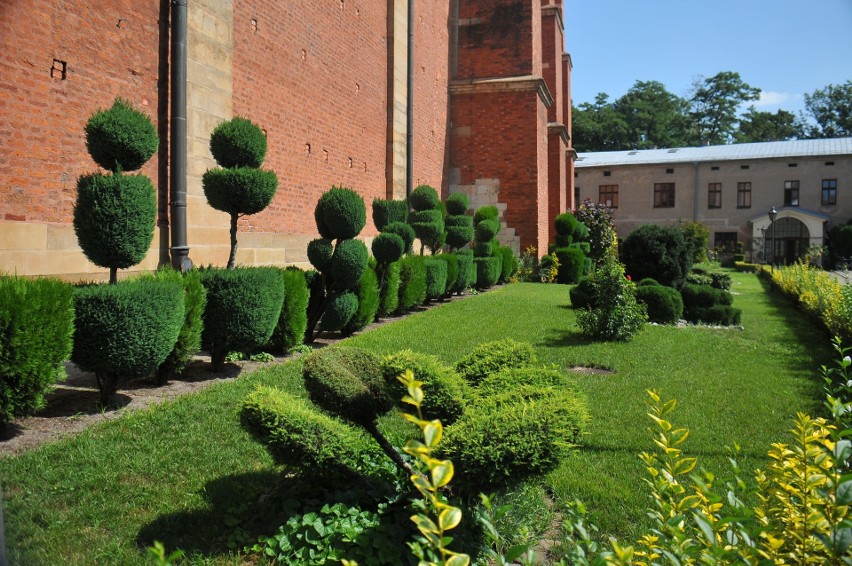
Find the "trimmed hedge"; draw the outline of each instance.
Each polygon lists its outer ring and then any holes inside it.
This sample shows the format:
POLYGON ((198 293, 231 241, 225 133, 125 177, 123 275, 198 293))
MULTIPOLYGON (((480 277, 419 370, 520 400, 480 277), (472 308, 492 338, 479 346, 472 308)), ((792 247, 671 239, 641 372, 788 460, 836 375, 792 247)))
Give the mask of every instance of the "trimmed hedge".
POLYGON ((694 307, 707 308, 714 306, 718 304, 725 305, 732 305, 733 296, 728 292, 720 289, 716 289, 708 285, 699 285, 685 284, 681 290, 681 294, 683 299, 684 308, 689 309, 694 307))
POLYGON ((384 357, 382 361, 382 371, 391 393, 391 397, 397 400, 401 409, 408 410, 410 406, 400 401, 407 391, 397 378, 407 370, 411 370, 417 380, 422 382, 425 396, 422 406, 425 419, 438 419, 446 426, 453 423, 463 414, 465 407, 472 397, 472 392, 467 382, 451 368, 443 364, 435 356, 406 349, 384 357))
POLYGON ((551 387, 559 389, 574 389, 574 384, 565 373, 555 367, 532 367, 508 368, 486 376, 474 390, 479 397, 489 397, 509 393, 525 386, 546 387, 551 387))
POLYGON ((386 226, 392 223, 397 222, 406 223, 408 218, 409 210, 407 201, 403 200, 388 200, 375 198, 372 204, 372 218, 376 229, 381 232, 385 231, 386 226))
POLYGON ((689 322, 696 323, 701 323, 713 325, 730 326, 736 326, 741 324, 741 310, 728 305, 717 304, 711 307, 693 307, 689 311, 685 311, 685 317, 689 322))
POLYGON ((661 324, 676 324, 683 317, 684 305, 681 295, 676 289, 659 285, 645 285, 636 287, 636 299, 646 305, 648 317, 649 321, 661 324))
POLYGON ((335 331, 342 330, 356 314, 358 310, 358 296, 354 291, 349 290, 345 292, 333 295, 327 299, 326 307, 319 321, 319 329, 323 331, 335 331))
POLYGON ((476 269, 476 287, 479 289, 486 289, 491 287, 499 281, 502 267, 502 257, 488 256, 490 257, 476 257, 473 259, 476 269))
POLYGON ((179 282, 184 288, 184 321, 177 340, 172 351, 158 369, 157 374, 157 384, 164 384, 169 376, 181 374, 191 361, 193 357, 201 348, 203 324, 203 315, 206 305, 206 291, 201 282, 200 276, 197 270, 192 270, 183 274, 170 268, 163 268, 156 273, 156 280, 171 280, 179 282))
POLYGON ((459 273, 453 291, 459 294, 474 286, 476 281, 477 271, 472 252, 472 250, 462 250, 456 253, 458 259, 459 273))
POLYGON ((447 265, 446 289, 444 294, 448 295, 451 294, 454 290, 459 277, 459 260, 457 254, 453 253, 443 253, 434 256, 434 259, 444 261, 447 265))
POLYGON ((304 358, 303 371, 304 384, 310 398, 316 405, 329 412, 354 423, 369 427, 378 417, 387 412, 394 406, 396 400, 391 397, 382 373, 381 359, 371 352, 357 348, 334 347, 316 350, 304 358))
POLYGON ((282 309, 276 326, 270 339, 269 346, 271 352, 281 355, 286 355, 296 346, 303 344, 307 327, 307 313, 309 301, 309 292, 305 272, 294 266, 290 266, 281 271, 285 289, 282 309))
POLYGON ((347 239, 338 242, 331 260, 329 271, 332 279, 334 289, 341 291, 353 288, 358 284, 368 263, 369 253, 363 241, 352 239, 347 239))
POLYGON ((220 370, 228 352, 250 350, 261 347, 267 343, 277 325, 283 305, 285 286, 279 270, 271 267, 240 267, 231 269, 209 268, 199 270, 202 283, 207 291, 207 305, 204 312, 204 329, 202 335, 202 344, 210 353, 214 369, 220 370))
POLYGON ((501 273, 499 281, 502 283, 506 283, 518 272, 518 260, 511 247, 505 246, 500 246, 498 249, 502 258, 501 267, 501 273))
POLYGON ((582 278, 576 286, 572 287, 569 291, 569 295, 571 303, 574 308, 590 309, 595 307, 597 302, 596 291, 593 281, 588 278, 582 278))
POLYGON ((358 306, 356 311, 347 324, 341 329, 343 334, 347 336, 363 329, 375 320, 379 307, 380 298, 379 296, 378 279, 374 269, 368 266, 364 271, 362 276, 355 289, 358 302, 358 306))
POLYGON ((528 343, 515 341, 510 339, 481 343, 456 363, 455 369, 464 379, 475 386, 484 380, 488 376, 502 370, 527 367, 536 363, 537 357, 534 348, 528 343))
POLYGON ((406 223, 400 222, 393 222, 384 227, 383 233, 395 234, 401 237, 404 243, 404 253, 407 254, 411 253, 413 249, 413 243, 416 237, 414 230, 411 226, 406 223))
POLYGON ((267 138, 261 129, 249 120, 241 117, 235 117, 218 125, 211 134, 210 143, 210 150, 217 163, 224 168, 259 168, 265 159, 267 148, 267 138))
POLYGON ((373 255, 380 264, 389 264, 397 261, 401 258, 405 251, 405 241, 397 234, 387 232, 381 233, 374 238, 371 247, 373 255))
POLYGON ((426 298, 426 288, 427 284, 426 273, 425 257, 421 256, 408 256, 400 260, 400 278, 398 312, 405 312, 423 304, 426 298))
POLYGON ((53 279, 27 279, 14 276, 0 276, 0 377, 0 430, 13 418, 31 414, 43 407, 45 403, 44 396, 50 392, 53 384, 65 378, 64 362, 71 356, 74 328, 74 291, 69 284, 53 279))
POLYGON ((426 300, 432 300, 441 298, 445 295, 447 287, 447 263, 439 259, 431 258, 427 258, 425 263, 426 273, 426 300))
POLYGON ((572 246, 567 247, 557 248, 553 251, 559 262, 557 277, 557 283, 566 284, 574 284, 578 282, 583 274, 585 263, 585 256, 580 248, 572 246))
POLYGON ((400 291, 400 261, 396 261, 387 266, 385 273, 385 284, 380 293, 378 317, 386 317, 397 311, 399 307, 400 291))
POLYGON ((255 214, 265 209, 272 201, 277 191, 278 185, 278 180, 275 172, 251 167, 239 167, 231 169, 216 168, 205 171, 202 179, 203 189, 208 202, 214 209, 231 214, 246 215, 255 214))
POLYGON ((149 117, 137 109, 127 100, 117 98, 109 109, 99 110, 89 119, 85 127, 86 147, 93 160, 103 168, 114 173, 134 171, 142 167, 158 150, 159 140, 156 129, 149 117))
POLYGON ((357 192, 347 188, 333 186, 330 190, 324 193, 318 200, 314 214, 318 230, 322 238, 331 240, 338 239, 351 239, 358 235, 366 224, 366 208, 363 200, 357 192))

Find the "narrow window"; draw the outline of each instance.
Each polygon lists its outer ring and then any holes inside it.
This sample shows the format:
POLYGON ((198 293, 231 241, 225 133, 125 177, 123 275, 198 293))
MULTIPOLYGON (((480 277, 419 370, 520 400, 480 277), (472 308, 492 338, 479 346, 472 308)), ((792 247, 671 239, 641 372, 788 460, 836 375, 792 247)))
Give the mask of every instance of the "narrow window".
POLYGON ((795 207, 799 206, 799 181, 785 181, 784 186, 784 206, 791 206, 795 207))
POLYGON ((751 208, 751 182, 739 182, 737 185, 737 208, 751 208))
POLYGON ((716 209, 721 208, 722 204, 722 183, 709 183, 708 188, 708 209, 716 209))
POLYGON ((619 186, 617 185, 599 185, 599 203, 611 208, 618 208, 619 186))
POLYGON ((822 179, 821 204, 824 206, 832 206, 837 204, 837 179, 822 179))
POLYGON ((654 208, 673 208, 675 205, 675 183, 654 183, 654 208))

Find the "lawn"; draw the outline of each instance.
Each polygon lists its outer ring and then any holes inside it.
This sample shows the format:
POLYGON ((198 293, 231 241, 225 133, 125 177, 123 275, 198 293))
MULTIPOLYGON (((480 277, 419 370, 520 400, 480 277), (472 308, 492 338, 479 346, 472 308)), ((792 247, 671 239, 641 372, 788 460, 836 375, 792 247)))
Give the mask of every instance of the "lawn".
MULTIPOLYGON (((576 375, 578 386, 588 397, 592 420, 586 445, 545 479, 556 499, 583 499, 602 532, 631 540, 644 523, 644 509, 649 500, 637 454, 652 447, 645 414, 645 390, 652 388, 680 401, 674 420, 692 430, 687 450, 711 470, 725 470, 726 446, 740 444, 745 468, 763 465, 770 442, 784 440, 796 411, 818 411, 820 392, 816 368, 829 359, 828 341, 783 300, 767 294, 754 274, 734 274, 735 305, 743 309, 744 331, 647 326, 628 344, 590 344, 580 339, 564 285, 514 284, 400 320, 347 340, 348 344, 384 353, 406 348, 432 353, 452 363, 479 342, 509 337, 533 343, 542 361, 566 368, 585 366, 611 369, 614 373, 576 375)), ((186 550, 196 564, 242 564, 244 559, 234 549, 262 534, 271 534, 283 520, 267 507, 268 496, 293 482, 274 465, 266 450, 239 427, 238 412, 241 399, 257 384, 273 384, 299 393, 301 363, 297 360, 265 369, 187 397, 98 426, 76 437, 46 446, 22 456, 0 460, 0 473, 5 499, 7 542, 13 564, 138 564, 146 561, 141 549, 155 539, 186 550)))

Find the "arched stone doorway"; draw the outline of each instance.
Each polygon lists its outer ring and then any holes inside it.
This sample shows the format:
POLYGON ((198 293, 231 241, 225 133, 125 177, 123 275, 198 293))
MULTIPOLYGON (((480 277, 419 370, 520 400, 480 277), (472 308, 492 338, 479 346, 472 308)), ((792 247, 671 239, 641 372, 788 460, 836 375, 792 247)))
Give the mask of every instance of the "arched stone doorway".
POLYGON ((821 246, 824 242, 824 226, 829 216, 817 212, 794 207, 785 207, 778 211, 774 224, 770 220, 768 214, 762 214, 751 219, 752 229, 752 262, 768 264, 790 264, 804 257, 811 246, 821 246))

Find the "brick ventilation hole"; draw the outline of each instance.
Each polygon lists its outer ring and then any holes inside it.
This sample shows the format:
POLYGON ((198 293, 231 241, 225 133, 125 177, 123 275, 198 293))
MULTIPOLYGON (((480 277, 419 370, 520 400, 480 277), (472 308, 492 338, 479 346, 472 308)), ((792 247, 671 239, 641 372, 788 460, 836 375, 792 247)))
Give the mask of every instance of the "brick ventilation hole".
POLYGON ((360 84, 356 83, 355 86, 355 90, 356 94, 360 93, 360 84))
POLYGON ((348 159, 348 168, 350 168, 350 170, 353 166, 353 160, 350 156, 348 159))
POLYGON ((124 28, 126 23, 127 23, 127 20, 123 18, 119 18, 116 25, 117 28, 122 29, 124 28))
POLYGON ((305 146, 306 154, 309 158, 311 155, 311 145, 310 143, 306 143, 305 146))
POLYGON ((360 17, 360 9, 358 8, 357 7, 355 11, 356 17, 360 17))
POLYGON ((329 159, 329 154, 328 150, 323 150, 324 161, 327 163, 329 159))
POLYGON ((305 49, 302 49, 301 52, 301 57, 304 62, 306 59, 306 54, 307 54, 305 49))
POLYGON ((345 0, 340 0, 340 7, 342 11, 345 7, 345 0))
POLYGON ((267 137, 267 130, 265 128, 261 128, 263 129, 261 130, 264 136, 267 137))
POLYGON ((53 79, 62 80, 66 80, 67 76, 67 62, 56 59, 53 59, 53 62, 50 73, 53 79))
POLYGON ((258 23, 257 19, 252 18, 250 23, 251 31, 257 34, 258 30, 258 23))
POLYGON ((364 161, 363 166, 364 172, 367 172, 367 163, 365 162, 364 161))

